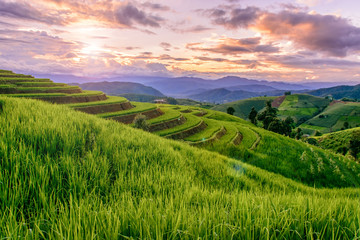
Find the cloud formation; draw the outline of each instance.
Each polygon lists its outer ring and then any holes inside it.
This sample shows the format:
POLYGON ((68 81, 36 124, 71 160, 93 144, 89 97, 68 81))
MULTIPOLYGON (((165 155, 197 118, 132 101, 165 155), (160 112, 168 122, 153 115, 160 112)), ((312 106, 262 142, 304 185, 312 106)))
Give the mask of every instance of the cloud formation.
POLYGON ((116 11, 115 12, 115 17, 116 21, 122 25, 126 26, 131 27, 136 23, 144 26, 159 27, 160 27, 160 23, 164 20, 160 17, 147 14, 129 3, 128 4, 118 7, 116 11))
POLYGON ((154 4, 147 2, 143 4, 140 4, 135 1, 117 2, 118 1, 98 0, 79 1, 71 0, 50 0, 44 1, 48 4, 52 3, 57 5, 60 7, 50 10, 48 5, 36 3, 16 2, 0 1, 0 13, 2 17, 40 22, 50 25, 67 25, 78 22, 85 19, 91 19, 114 27, 127 28, 136 28, 136 26, 141 26, 159 28, 164 19, 160 16, 149 13, 145 10, 156 11, 166 11, 170 9, 168 7, 160 4, 154 4))
POLYGON ((360 28, 354 26, 349 23, 347 19, 330 15, 311 14, 300 12, 283 11, 277 14, 271 13, 266 13, 259 19, 254 27, 263 33, 278 39, 287 39, 294 42, 297 45, 308 49, 325 53, 330 56, 343 57, 360 50, 360 28))
POLYGON ((205 15, 206 15, 212 18, 214 24, 222 25, 229 29, 246 28, 255 23, 255 22, 261 14, 261 10, 259 8, 255 7, 237 8, 233 9, 229 6, 225 6, 204 11, 205 15))
POLYGON ((274 46, 270 44, 260 44, 261 38, 251 38, 239 39, 227 38, 219 39, 219 43, 215 45, 209 46, 205 46, 201 43, 189 43, 186 47, 191 50, 196 51, 200 51, 212 53, 216 53, 226 55, 236 55, 248 53, 274 53, 279 52, 279 48, 274 46))
POLYGON ((274 13, 261 10, 256 7, 239 8, 231 9, 221 7, 205 11, 211 18, 214 24, 221 25, 229 29, 251 28, 275 40, 285 40, 292 41, 298 47, 320 52, 330 56, 340 57, 344 57, 352 53, 360 52, 360 28, 352 25, 347 19, 331 15, 312 14, 302 11, 297 8, 285 10, 278 13, 274 13))
POLYGON ((25 2, 12 2, 0 1, 0 16, 13 18, 16 19, 28 20, 45 23, 51 25, 61 25, 65 24, 66 20, 59 17, 59 15, 50 14, 45 12, 40 11, 36 8, 25 2))

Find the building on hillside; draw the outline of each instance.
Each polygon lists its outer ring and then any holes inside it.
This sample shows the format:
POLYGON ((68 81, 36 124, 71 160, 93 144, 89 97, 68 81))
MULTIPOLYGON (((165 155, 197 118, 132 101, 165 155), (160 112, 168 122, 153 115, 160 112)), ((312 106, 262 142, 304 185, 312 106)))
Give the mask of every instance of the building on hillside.
POLYGON ((154 103, 159 104, 167 104, 168 103, 166 99, 156 99, 155 98, 154 103))

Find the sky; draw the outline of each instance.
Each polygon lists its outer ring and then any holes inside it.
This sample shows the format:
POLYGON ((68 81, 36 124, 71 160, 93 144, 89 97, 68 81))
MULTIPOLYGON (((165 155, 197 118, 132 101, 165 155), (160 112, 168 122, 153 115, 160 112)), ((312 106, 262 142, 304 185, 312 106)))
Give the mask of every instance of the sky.
POLYGON ((188 76, 214 79, 230 75, 256 79, 293 82, 307 81, 360 82, 360 1, 355 0, 153 0, 120 1, 115 0, 0 0, 0 68, 20 72, 36 74, 61 74, 90 77, 141 76, 156 76, 171 77, 188 76))

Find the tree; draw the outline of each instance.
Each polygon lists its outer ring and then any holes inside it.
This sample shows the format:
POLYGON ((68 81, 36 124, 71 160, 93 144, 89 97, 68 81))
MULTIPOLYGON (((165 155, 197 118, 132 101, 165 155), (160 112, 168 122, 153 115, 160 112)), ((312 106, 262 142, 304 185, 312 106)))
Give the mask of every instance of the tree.
POLYGON ((290 136, 293 128, 295 127, 295 123, 293 119, 289 115, 285 120, 284 122, 283 120, 283 132, 286 136, 290 136))
POLYGON ((257 118, 258 120, 263 122, 263 127, 264 129, 268 129, 271 122, 276 118, 277 114, 277 109, 272 107, 271 105, 271 101, 267 101, 265 110, 259 113, 257 118))
POLYGON ((285 96, 290 95, 291 95, 291 91, 286 91, 284 94, 285 96))
POLYGON ((281 119, 276 118, 274 120, 273 118, 273 122, 272 120, 268 127, 268 130, 276 133, 283 134, 284 134, 284 126, 283 121, 279 120, 281 119))
POLYGON ((233 115, 235 111, 236 110, 232 107, 228 107, 227 109, 227 113, 231 115, 233 115))
POLYGON ((135 118, 133 122, 134 126, 134 128, 136 128, 141 129, 145 131, 149 131, 150 128, 149 125, 146 120, 148 118, 144 115, 140 114, 138 114, 135 118))
POLYGON ((345 121, 343 125, 344 127, 344 129, 348 129, 349 127, 349 122, 345 121))
POLYGON ((257 115, 258 113, 254 107, 253 106, 249 114, 248 118, 250 119, 251 123, 255 124, 256 126, 257 122, 257 115))
POLYGON ((353 131, 349 144, 349 147, 350 153, 355 159, 355 160, 359 159, 357 157, 360 152, 360 131, 353 131))
POLYGON ((302 129, 301 128, 297 128, 297 129, 295 137, 297 140, 301 139, 301 138, 303 134, 302 129))
POLYGON ((178 104, 178 102, 175 98, 169 97, 167 99, 168 103, 174 105, 178 104))
POLYGON ((316 130, 314 135, 317 136, 322 136, 322 133, 320 131, 316 130))

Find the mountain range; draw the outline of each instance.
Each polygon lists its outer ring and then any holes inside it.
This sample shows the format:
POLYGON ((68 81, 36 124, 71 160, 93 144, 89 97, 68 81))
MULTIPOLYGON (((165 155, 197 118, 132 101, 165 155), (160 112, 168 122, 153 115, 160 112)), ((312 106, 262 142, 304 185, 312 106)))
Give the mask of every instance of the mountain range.
POLYGON ((80 87, 85 90, 94 90, 101 91, 109 95, 133 94, 142 94, 155 96, 162 97, 164 96, 164 94, 157 90, 153 88, 139 83, 125 82, 110 82, 104 81, 106 82, 93 82, 80 84, 74 83, 70 84, 72 85, 76 85, 80 87))
MULTIPOLYGON (((333 82, 314 82, 292 83, 272 81, 247 79, 235 76, 229 76, 213 80, 209 80, 201 78, 189 77, 180 77, 176 78, 166 77, 121 76, 108 78, 91 78, 79 77, 68 75, 41 75, 37 77, 54 79, 55 82, 64 82, 71 83, 76 82, 76 85, 80 85, 83 89, 100 90, 110 94, 116 94, 131 93, 152 95, 159 96, 166 96, 178 98, 188 98, 199 101, 205 101, 217 103, 224 103, 244 99, 251 97, 264 96, 278 96, 284 94, 285 91, 290 91, 293 93, 308 93, 316 96, 333 95, 333 97, 338 99, 343 97, 358 98, 359 93, 352 93, 352 91, 358 91, 359 87, 353 86, 333 86, 337 84, 333 82), (151 87, 152 90, 133 91, 137 87, 115 89, 109 82, 119 82, 134 83, 147 85, 141 88, 151 87), (109 87, 101 88, 95 82, 103 82, 101 85, 108 81, 109 87), (91 82, 91 86, 81 84, 91 82), (324 89, 318 90, 320 88, 331 88, 328 90, 324 89)), ((352 81, 348 84, 354 84, 352 81)))

